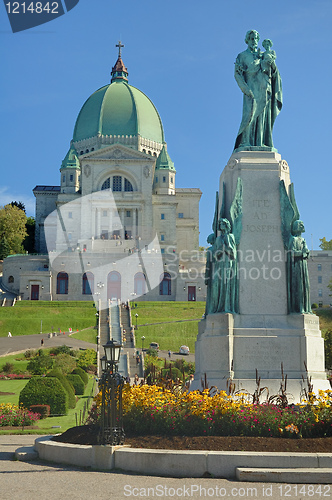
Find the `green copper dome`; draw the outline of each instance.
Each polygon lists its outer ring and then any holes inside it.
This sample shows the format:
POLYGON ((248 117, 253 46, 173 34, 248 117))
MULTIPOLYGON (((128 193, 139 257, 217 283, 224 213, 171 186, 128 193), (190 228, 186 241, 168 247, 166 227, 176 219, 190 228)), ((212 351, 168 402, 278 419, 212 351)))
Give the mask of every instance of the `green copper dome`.
POLYGON ((164 143, 164 136, 162 123, 157 110, 149 98, 139 90, 127 83, 127 72, 119 55, 118 61, 112 70, 112 77, 111 84, 104 86, 92 94, 84 104, 78 116, 75 126, 73 140, 75 142, 101 135, 139 136, 160 143, 164 143))

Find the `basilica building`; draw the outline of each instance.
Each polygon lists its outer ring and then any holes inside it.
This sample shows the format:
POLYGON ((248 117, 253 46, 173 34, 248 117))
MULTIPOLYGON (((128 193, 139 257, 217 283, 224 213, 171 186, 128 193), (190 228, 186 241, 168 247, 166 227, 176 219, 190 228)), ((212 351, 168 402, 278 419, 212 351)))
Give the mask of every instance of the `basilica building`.
POLYGON ((60 167, 60 186, 37 185, 33 190, 36 200, 36 255, 17 255, 8 257, 4 263, 4 283, 8 289, 18 294, 22 300, 90 300, 103 288, 105 298, 152 300, 205 300, 204 271, 204 255, 199 251, 199 203, 202 192, 197 188, 176 188, 176 170, 168 152, 162 122, 156 107, 145 94, 128 83, 128 71, 123 62, 121 51, 123 45, 118 42, 118 59, 112 69, 110 83, 95 91, 84 103, 78 115, 69 149, 60 167), (126 271, 135 259, 137 264, 130 273, 126 271), (148 276, 151 269, 155 270, 153 279, 148 276))

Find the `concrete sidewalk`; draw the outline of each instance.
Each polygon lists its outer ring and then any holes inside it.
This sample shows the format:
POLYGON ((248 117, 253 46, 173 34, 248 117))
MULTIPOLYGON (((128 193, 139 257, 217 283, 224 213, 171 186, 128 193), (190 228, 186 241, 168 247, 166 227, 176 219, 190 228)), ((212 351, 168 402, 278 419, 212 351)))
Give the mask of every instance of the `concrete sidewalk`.
MULTIPOLYGON (((285 498, 285 494, 290 492, 284 488, 289 487, 294 495, 290 498, 300 498, 294 489, 296 485, 280 485, 263 482, 257 483, 248 483, 240 481, 230 481, 225 479, 184 477, 180 478, 169 478, 155 476, 127 473, 116 471, 93 471, 92 469, 45 462, 39 460, 26 462, 14 461, 14 453, 17 448, 23 446, 33 446, 35 439, 39 436, 25 435, 1 435, 0 440, 0 463, 1 487, 0 494, 1 500, 34 500, 38 498, 53 500, 68 498, 72 500, 89 500, 93 498, 97 500, 113 499, 118 500, 130 497, 163 498, 205 498, 228 497, 254 498, 258 500, 264 500, 268 497, 274 500, 281 500, 285 498)), ((322 492, 329 493, 322 485, 322 492)), ((311 498, 321 498, 319 495, 311 498)), ((331 489, 328 496, 332 496, 331 489)))

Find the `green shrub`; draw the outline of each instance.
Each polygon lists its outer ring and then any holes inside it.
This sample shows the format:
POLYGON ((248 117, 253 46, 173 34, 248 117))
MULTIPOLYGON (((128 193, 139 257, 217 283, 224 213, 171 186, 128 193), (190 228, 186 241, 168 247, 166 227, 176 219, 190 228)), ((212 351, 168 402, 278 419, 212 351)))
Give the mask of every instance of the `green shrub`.
POLYGON ((59 368, 54 368, 46 375, 50 377, 55 377, 59 380, 66 391, 68 395, 68 406, 72 409, 76 407, 76 400, 75 391, 74 387, 61 371, 59 368))
POLYGON ((30 359, 30 358, 34 357, 35 353, 35 351, 31 349, 30 349, 26 351, 25 351, 24 355, 26 359, 30 359))
POLYGON ((58 355, 54 358, 54 362, 53 367, 55 368, 59 368, 63 373, 65 375, 72 372, 73 369, 76 368, 76 360, 70 355, 62 353, 58 355))
POLYGON ((50 406, 48 405, 31 405, 29 409, 30 411, 34 413, 38 413, 40 415, 40 419, 42 419, 47 418, 50 414, 50 406))
POLYGON ((12 373, 14 369, 14 364, 9 362, 7 362, 2 366, 2 370, 3 372, 9 374, 7 373, 12 373))
POLYGON ((318 304, 317 303, 313 303, 311 306, 311 309, 317 309, 318 308, 318 304))
POLYGON ((154 349, 150 349, 150 348, 146 350, 146 354, 152 357, 153 357, 157 358, 158 356, 158 351, 154 349))
POLYGON ((96 365, 97 361, 97 355, 95 350, 93 349, 86 349, 85 351, 81 352, 79 358, 76 365, 84 370, 86 369, 91 365, 96 365))
POLYGON ((50 356, 42 355, 41 356, 37 356, 32 359, 31 360, 28 364, 27 366, 27 370, 34 375, 42 375, 48 372, 53 366, 53 360, 50 356))
POLYGON ((325 358, 325 365, 326 369, 331 370, 332 368, 332 330, 327 330, 324 335, 325 358))
POLYGON ((183 379, 183 376, 179 369, 172 367, 172 369, 166 368, 162 369, 162 377, 165 378, 172 378, 172 379, 174 382, 177 378, 181 380, 183 379))
POLYGON ((76 374, 70 374, 66 376, 67 380, 69 380, 73 386, 75 390, 75 394, 78 395, 83 395, 84 393, 85 388, 84 383, 80 376, 76 374))
POLYGON ((88 376, 86 372, 82 369, 78 367, 71 372, 72 374, 76 374, 80 376, 83 381, 85 386, 88 384, 89 377, 88 376))
POLYGON ((30 408, 31 405, 49 405, 51 414, 54 415, 66 415, 68 411, 68 395, 61 383, 56 377, 41 377, 37 376, 32 378, 31 378, 21 392, 19 398, 19 404, 24 406, 26 408, 30 408))
POLYGON ((50 349, 50 353, 57 356, 60 354, 65 354, 73 356, 73 351, 68 346, 64 345, 50 349))

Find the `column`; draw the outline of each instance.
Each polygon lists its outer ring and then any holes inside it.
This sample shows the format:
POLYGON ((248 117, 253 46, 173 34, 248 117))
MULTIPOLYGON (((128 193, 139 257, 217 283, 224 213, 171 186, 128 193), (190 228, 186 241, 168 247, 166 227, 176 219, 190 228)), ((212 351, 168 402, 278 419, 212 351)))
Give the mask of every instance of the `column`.
POLYGON ((120 231, 121 239, 124 239, 125 232, 124 225, 124 217, 125 209, 121 208, 123 209, 119 209, 119 214, 121 223, 121 227, 122 226, 120 231))
POLYGON ((101 210, 100 208, 96 208, 96 217, 97 219, 96 236, 99 240, 100 239, 101 233, 101 210))
POLYGON ((132 213, 132 234, 134 240, 137 234, 137 209, 135 208, 133 208, 132 213))

